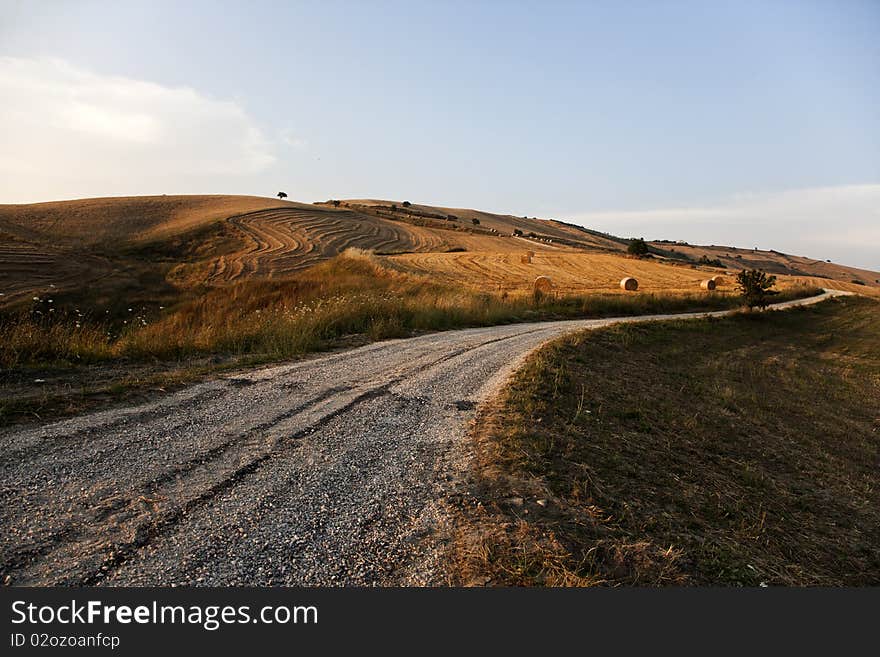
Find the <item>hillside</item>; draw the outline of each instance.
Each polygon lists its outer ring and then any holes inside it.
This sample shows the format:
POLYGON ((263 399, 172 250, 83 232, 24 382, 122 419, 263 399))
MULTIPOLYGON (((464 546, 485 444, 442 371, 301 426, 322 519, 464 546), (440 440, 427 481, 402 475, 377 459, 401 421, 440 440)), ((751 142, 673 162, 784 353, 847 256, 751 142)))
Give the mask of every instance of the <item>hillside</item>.
MULTIPOLYGON (((73 290, 90 285, 112 289, 134 284, 131 259, 125 250, 152 240, 168 242, 176 238, 182 243, 205 228, 224 221, 232 215, 278 205, 277 200, 243 196, 155 196, 104 198, 17 205, 0 205, 0 295, 0 305, 48 290, 73 290)), ((136 267, 135 276, 145 267, 136 267)))
POLYGON ((627 242, 611 236, 607 236, 558 221, 496 214, 470 209, 414 204, 404 207, 402 202, 396 202, 370 199, 340 201, 339 204, 365 211, 375 211, 388 218, 403 221, 417 221, 440 222, 440 226, 466 229, 470 227, 480 231, 494 231, 503 236, 511 235, 515 230, 521 231, 524 237, 533 241, 540 239, 559 246, 585 247, 620 252, 626 251, 627 242), (475 225, 474 220, 480 223, 475 225))
POLYGON ((621 276, 637 276, 643 290, 694 290, 706 276, 757 266, 779 274, 782 287, 802 282, 880 295, 880 273, 773 252, 653 242, 654 258, 639 260, 624 258, 627 241, 560 221, 488 213, 476 210, 367 199, 306 204, 260 197, 215 195, 101 198, 25 205, 0 205, 0 306, 48 292, 108 300, 125 294, 129 301, 151 300, 170 302, 189 291, 251 279, 281 280, 353 247, 376 252, 390 268, 487 291, 527 291, 537 275, 550 276, 559 291, 615 291, 621 276), (527 251, 535 252, 531 264, 520 260, 527 251))
POLYGON ((719 260, 725 267, 736 270, 746 267, 763 269, 770 272, 812 278, 816 284, 821 284, 820 279, 830 279, 848 283, 859 280, 867 286, 875 286, 880 284, 880 277, 877 272, 838 264, 832 262, 788 254, 773 250, 768 251, 764 250, 722 246, 701 246, 659 241, 650 244, 659 250, 670 252, 674 256, 683 256, 693 261, 698 261, 705 256, 708 260, 719 260))
POLYGON ((166 237, 187 232, 230 216, 281 205, 280 200, 246 196, 194 195, 190 196, 156 196, 101 198, 17 205, 0 205, 0 230, 17 235, 23 239, 44 240, 57 246, 84 246, 113 244, 166 237))

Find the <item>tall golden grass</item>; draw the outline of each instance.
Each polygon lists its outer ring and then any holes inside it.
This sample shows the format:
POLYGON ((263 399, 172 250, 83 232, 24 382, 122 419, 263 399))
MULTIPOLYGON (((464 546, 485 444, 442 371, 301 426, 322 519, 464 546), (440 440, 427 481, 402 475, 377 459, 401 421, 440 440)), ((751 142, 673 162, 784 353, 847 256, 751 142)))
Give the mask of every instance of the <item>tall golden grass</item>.
MULTIPOLYGON (((436 330, 546 319, 591 317, 735 308, 739 299, 731 294, 646 294, 632 295, 604 294, 534 297, 528 294, 480 293, 471 289, 432 281, 429 277, 387 269, 369 252, 353 249, 284 281, 251 280, 225 287, 215 288, 165 311, 156 321, 131 323, 118 332, 104 324, 61 314, 53 321, 24 313, 0 318, 0 366, 7 368, 28 364, 54 362, 94 362, 112 359, 165 360, 208 354, 256 354, 267 359, 289 357, 325 348, 344 336, 361 335, 374 340, 403 336, 415 331, 436 330)), ((816 288, 805 288, 786 293, 788 298, 816 293, 816 288)))

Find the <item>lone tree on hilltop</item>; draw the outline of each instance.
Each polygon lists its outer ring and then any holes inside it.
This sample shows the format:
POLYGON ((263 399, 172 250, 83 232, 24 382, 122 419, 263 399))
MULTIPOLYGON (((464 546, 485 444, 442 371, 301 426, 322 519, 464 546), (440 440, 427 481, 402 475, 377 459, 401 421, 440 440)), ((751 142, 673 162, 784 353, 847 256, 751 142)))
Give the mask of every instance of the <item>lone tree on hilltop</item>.
POLYGON ((405 201, 402 203, 403 207, 409 208, 411 205, 411 203, 409 201, 405 201))
POLYGON ((286 192, 281 191, 277 193, 277 197, 280 199, 288 198, 286 197, 288 196, 286 192))
POLYGON ((472 222, 474 226, 480 225, 480 220, 477 218, 472 218, 472 222))
POLYGON ((627 250, 628 254, 639 256, 647 255, 649 252, 649 247, 643 238, 637 238, 630 241, 627 250))
POLYGON ((737 284, 736 286, 742 297, 745 305, 749 308, 758 307, 764 309, 769 303, 769 298, 774 295, 778 294, 778 291, 772 289, 776 282, 776 277, 768 274, 758 269, 743 269, 736 277, 737 284))

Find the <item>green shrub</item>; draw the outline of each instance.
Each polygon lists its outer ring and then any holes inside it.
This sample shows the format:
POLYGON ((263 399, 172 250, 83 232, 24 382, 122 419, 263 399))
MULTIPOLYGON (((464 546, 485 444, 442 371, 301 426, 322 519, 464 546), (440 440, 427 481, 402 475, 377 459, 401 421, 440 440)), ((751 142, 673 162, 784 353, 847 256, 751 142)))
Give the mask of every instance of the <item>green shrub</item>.
POLYGON ((647 255, 649 252, 649 247, 643 238, 636 238, 631 240, 628 246, 627 251, 629 254, 639 256, 647 255))
POLYGON ((737 289, 741 294, 744 304, 751 309, 755 307, 764 308, 769 304, 769 298, 779 293, 771 288, 775 287, 776 277, 768 274, 758 269, 749 269, 743 270, 736 276, 737 285, 737 289))

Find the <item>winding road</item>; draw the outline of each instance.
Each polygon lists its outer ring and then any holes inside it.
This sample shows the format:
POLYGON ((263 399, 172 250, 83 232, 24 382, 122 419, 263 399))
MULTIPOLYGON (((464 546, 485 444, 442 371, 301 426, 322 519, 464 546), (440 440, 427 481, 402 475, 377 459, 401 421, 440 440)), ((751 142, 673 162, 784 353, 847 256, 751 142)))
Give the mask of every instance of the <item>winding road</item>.
MULTIPOLYGON (((0 494, 3 531, 0 535, 0 573, 6 584, 27 585, 369 585, 442 583, 442 542, 448 521, 443 500, 455 492, 469 463, 467 432, 479 404, 494 393, 529 352, 563 333, 613 324, 706 316, 685 314, 511 325, 452 331, 389 341, 201 383, 143 405, 94 413, 36 428, 12 428, 0 434, 0 494)), ((842 293, 828 290, 822 296, 778 305, 784 307, 814 303, 842 293)))

